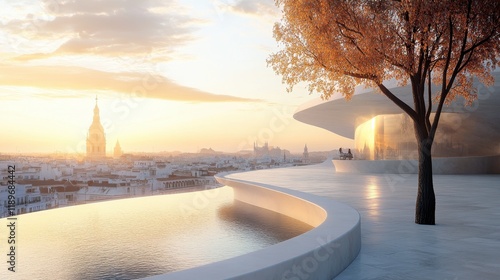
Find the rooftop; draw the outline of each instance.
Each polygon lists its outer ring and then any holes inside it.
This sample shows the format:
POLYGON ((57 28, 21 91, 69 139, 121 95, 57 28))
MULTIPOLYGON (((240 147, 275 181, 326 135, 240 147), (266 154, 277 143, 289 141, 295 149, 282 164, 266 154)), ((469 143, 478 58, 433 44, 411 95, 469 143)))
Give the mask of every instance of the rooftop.
POLYGON ((362 244, 361 252, 351 265, 336 278, 341 280, 354 279, 374 280, 389 279, 447 279, 451 280, 468 279, 500 279, 500 205, 498 201, 500 194, 500 175, 434 175, 434 184, 437 202, 436 225, 432 226, 414 224, 414 211, 417 188, 417 174, 335 174, 331 161, 322 164, 309 166, 263 170, 232 174, 227 177, 274 185, 325 196, 347 204, 358 210, 361 216, 362 244))
MULTIPOLYGON (((330 99, 325 101, 318 99, 306 103, 299 107, 293 117, 298 121, 325 129, 344 137, 354 139, 356 127, 362 123, 378 115, 389 114, 400 114, 404 112, 385 96, 372 89, 364 89, 354 94, 350 101, 346 101, 340 93, 335 93, 330 99)), ((464 107, 464 99, 458 98, 451 104, 443 107, 443 112, 448 113, 463 113, 468 116, 473 115, 477 123, 487 123, 495 129, 500 121, 500 116, 497 112, 500 105, 500 71, 492 72, 495 82, 491 87, 487 88, 481 84, 475 83, 478 89, 477 98, 475 105, 468 107, 464 107)), ((413 108, 411 89, 410 85, 401 87, 401 86, 388 85, 391 91, 399 98, 413 108)), ((437 104, 433 104, 433 112, 437 108, 437 104)), ((433 92, 437 91, 438 87, 434 85, 433 92)))

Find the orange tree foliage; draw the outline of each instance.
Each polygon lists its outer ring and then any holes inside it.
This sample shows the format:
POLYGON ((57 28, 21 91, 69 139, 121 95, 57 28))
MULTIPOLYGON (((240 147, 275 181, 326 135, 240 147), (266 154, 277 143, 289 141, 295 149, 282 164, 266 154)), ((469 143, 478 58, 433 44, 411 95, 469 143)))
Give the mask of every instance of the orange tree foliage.
MULTIPOLYGON (((283 19, 274 26, 274 36, 281 45, 283 50, 271 55, 268 62, 278 74, 281 74, 290 92, 295 84, 304 81, 309 84, 309 90, 321 93, 323 98, 327 98, 335 92, 341 92, 348 100, 353 93, 355 85, 364 84, 379 89, 406 112, 415 121, 420 121, 427 116, 428 120, 432 109, 431 100, 437 101, 439 112, 445 102, 449 102, 458 95, 464 96, 469 102, 474 100, 476 91, 472 86, 472 76, 477 77, 487 85, 493 82, 490 72, 499 64, 500 42, 499 32, 500 22, 500 0, 473 1, 469 0, 411 0, 405 1, 385 0, 337 0, 333 1, 315 0, 277 0, 276 3, 283 9, 283 19), (395 78, 403 85, 411 81, 414 97, 414 106, 410 107, 400 101, 383 85, 383 81, 395 78), (425 97, 424 90, 430 77, 435 84, 440 84, 441 90, 425 97)), ((432 124, 428 122, 427 127, 430 134, 432 124)))
POLYGON ((299 82, 309 83, 309 90, 321 93, 323 98, 328 98, 335 92, 341 92, 347 100, 353 95, 355 86, 363 84, 377 89, 403 110, 413 120, 419 158, 419 172, 415 222, 421 224, 434 224, 435 206, 435 197, 433 188, 431 150, 443 106, 458 96, 463 96, 470 104, 476 97, 476 90, 473 86, 473 78, 477 77, 483 84, 490 85, 493 81, 491 73, 500 63, 500 0, 298 0, 276 0, 276 4, 282 8, 283 14, 282 20, 274 26, 274 36, 282 49, 269 57, 268 62, 288 86, 289 91, 299 82), (402 85, 410 84, 414 104, 406 104, 394 95, 382 82, 395 78, 402 85), (437 85, 439 90, 432 92, 431 82, 437 85), (437 103, 436 109, 432 104, 437 103))

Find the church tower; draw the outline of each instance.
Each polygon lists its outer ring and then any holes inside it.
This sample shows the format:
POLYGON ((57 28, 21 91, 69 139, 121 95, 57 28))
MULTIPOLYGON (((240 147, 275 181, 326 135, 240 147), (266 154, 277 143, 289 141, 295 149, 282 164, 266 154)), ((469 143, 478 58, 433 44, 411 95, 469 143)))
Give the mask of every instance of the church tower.
POLYGON ((118 139, 117 141, 114 148, 114 157, 116 158, 120 158, 123 154, 123 152, 120 145, 118 139))
POLYGON ((307 145, 305 145, 304 149, 302 162, 305 163, 309 163, 309 155, 307 145))
POLYGON ((96 98, 96 103, 94 108, 94 112, 93 121, 89 129, 86 142, 87 158, 92 159, 102 159, 106 157, 106 141, 105 136, 104 129, 100 121, 99 109, 97 102, 97 96, 96 98))

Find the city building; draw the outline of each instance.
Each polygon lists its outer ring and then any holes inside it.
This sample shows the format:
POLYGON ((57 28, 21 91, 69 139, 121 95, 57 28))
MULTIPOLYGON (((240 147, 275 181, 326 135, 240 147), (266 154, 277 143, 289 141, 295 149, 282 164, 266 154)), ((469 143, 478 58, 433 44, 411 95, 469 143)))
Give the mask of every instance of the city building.
MULTIPOLYGON (((100 117, 100 110, 96 96, 93 119, 88 131, 86 142, 86 156, 84 160, 57 155, 29 155, 1 156, 0 161, 0 216, 5 217, 8 213, 8 194, 7 183, 9 178, 8 167, 15 164, 16 196, 15 214, 24 214, 54 208, 107 200, 149 195, 165 194, 171 192, 190 191, 218 187, 213 175, 221 172, 273 168, 286 165, 297 165, 301 162, 300 158, 292 158, 289 151, 275 147, 270 147, 267 142, 263 147, 254 146, 254 157, 250 152, 247 156, 228 154, 204 148, 197 153, 124 154, 119 141, 117 139, 113 152, 114 161, 106 157, 106 135, 100 117)), ((309 158, 306 146, 305 161, 309 158)))
POLYGON ((307 147, 307 143, 304 147, 303 157, 302 159, 302 163, 305 163, 306 164, 310 162, 309 157, 308 149, 307 147))
POLYGON ((114 154, 113 154, 115 158, 119 158, 123 155, 123 151, 118 140, 117 141, 114 148, 114 154))
MULTIPOLYGON (((349 172, 416 173, 417 147, 411 119, 398 107, 385 96, 372 90, 366 90, 353 96, 348 102, 339 94, 326 101, 315 101, 305 104, 294 114, 294 118, 302 122, 326 129, 334 133, 354 140, 353 156, 356 161, 344 161, 334 160, 336 171, 349 172)), ((432 149, 434 172, 443 174, 468 173, 500 173, 500 103, 500 72, 494 72, 495 84, 489 88, 477 83, 477 100, 470 106, 465 106, 464 98, 459 98, 444 107, 432 149)), ((408 104, 413 104, 410 85, 402 87, 395 87, 391 89, 394 94, 408 104)))
POLYGON ((259 147, 257 143, 254 143, 254 155, 255 159, 258 159, 262 161, 269 161, 267 162, 274 161, 278 162, 280 161, 290 157, 291 154, 288 150, 279 148, 280 147, 275 147, 269 146, 268 142, 265 142, 263 146, 259 147))
MULTIPOLYGON (((16 193, 15 194, 15 207, 13 211, 15 215, 17 215, 34 212, 50 209, 58 206, 57 196, 52 193, 42 193, 38 186, 34 186, 31 184, 22 184, 16 183, 15 186, 16 193)), ((1 185, 4 183, 0 183, 0 218, 6 217, 10 216, 8 204, 9 198, 9 194, 6 185, 1 185)))
POLYGON ((106 156, 106 138, 105 134, 104 129, 100 121, 100 118, 98 104, 98 100, 96 96, 96 102, 94 110, 93 120, 88 132, 86 143, 86 154, 87 158, 91 160, 100 159, 104 159, 106 156))

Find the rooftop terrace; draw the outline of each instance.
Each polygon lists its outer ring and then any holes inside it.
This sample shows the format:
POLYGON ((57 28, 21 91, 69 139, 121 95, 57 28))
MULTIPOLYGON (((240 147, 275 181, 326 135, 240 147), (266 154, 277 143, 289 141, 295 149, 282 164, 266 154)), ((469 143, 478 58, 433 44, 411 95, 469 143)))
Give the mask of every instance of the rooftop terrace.
POLYGON ((264 170, 233 174, 226 177, 274 185, 328 197, 347 204, 359 211, 361 218, 362 247, 359 255, 349 267, 338 276, 336 280, 358 279, 362 280, 389 279, 421 280, 447 279, 451 280, 470 279, 500 279, 500 175, 434 175, 434 181, 437 203, 436 226, 417 225, 413 223, 416 194, 417 174, 335 174, 331 161, 322 164, 310 166, 264 170))

